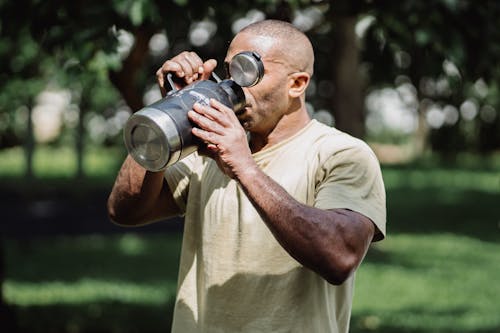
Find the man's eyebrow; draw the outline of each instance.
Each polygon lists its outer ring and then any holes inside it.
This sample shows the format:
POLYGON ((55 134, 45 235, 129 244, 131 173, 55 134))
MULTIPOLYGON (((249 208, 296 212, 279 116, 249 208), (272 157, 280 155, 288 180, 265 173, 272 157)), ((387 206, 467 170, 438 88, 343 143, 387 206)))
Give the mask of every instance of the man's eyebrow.
POLYGON ((282 65, 289 66, 289 64, 285 61, 274 58, 261 58, 262 61, 264 61, 264 60, 268 62, 282 64, 282 65))
POLYGON ((294 70, 298 71, 300 72, 305 70, 291 64, 285 61, 279 59, 273 58, 262 58, 263 61, 267 61, 267 62, 279 64, 294 70))

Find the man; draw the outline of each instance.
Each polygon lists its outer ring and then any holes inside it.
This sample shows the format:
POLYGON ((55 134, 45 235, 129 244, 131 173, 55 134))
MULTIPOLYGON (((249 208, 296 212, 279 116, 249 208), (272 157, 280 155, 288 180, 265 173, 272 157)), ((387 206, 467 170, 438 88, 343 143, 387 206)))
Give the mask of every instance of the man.
MULTIPOLYGON (((160 173, 146 172, 128 156, 121 169, 108 202, 110 216, 118 224, 137 225, 180 214, 185 215, 185 225, 173 326, 173 332, 347 332, 352 303, 354 272, 364 257, 371 242, 385 238, 385 192, 378 162, 372 151, 362 141, 310 119, 305 106, 305 92, 313 72, 314 55, 311 43, 305 35, 290 24, 281 21, 265 20, 248 26, 238 33, 230 44, 225 61, 229 63, 233 56, 243 51, 255 51, 261 56, 264 66, 264 76, 258 84, 244 89, 247 105, 239 114, 213 99, 208 106, 196 104, 187 116, 197 125, 192 132, 205 143, 200 149, 205 156, 196 152, 160 173)), ((187 84, 210 76, 216 65, 216 60, 202 61, 194 52, 184 52, 164 63, 157 73, 159 84, 163 89, 166 73, 173 73, 187 84)))

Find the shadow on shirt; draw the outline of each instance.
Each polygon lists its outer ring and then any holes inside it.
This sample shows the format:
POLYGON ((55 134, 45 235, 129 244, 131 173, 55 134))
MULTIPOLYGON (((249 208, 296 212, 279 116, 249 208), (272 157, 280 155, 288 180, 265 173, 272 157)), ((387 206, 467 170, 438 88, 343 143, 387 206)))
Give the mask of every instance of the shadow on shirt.
POLYGON ((350 280, 345 286, 334 286, 329 284, 315 273, 303 267, 298 267, 284 274, 259 276, 252 274, 237 274, 221 285, 210 286, 206 294, 198 297, 198 309, 196 317, 192 308, 182 300, 177 300, 174 315, 173 332, 329 332, 339 332, 338 323, 346 332, 350 313, 350 302, 346 302, 344 297, 348 297, 351 286, 350 280))

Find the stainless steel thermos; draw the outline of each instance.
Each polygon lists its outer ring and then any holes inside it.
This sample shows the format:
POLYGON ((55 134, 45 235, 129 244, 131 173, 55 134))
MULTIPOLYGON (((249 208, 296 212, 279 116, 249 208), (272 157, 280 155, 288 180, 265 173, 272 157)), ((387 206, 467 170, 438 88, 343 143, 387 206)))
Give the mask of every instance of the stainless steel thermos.
POLYGON ((175 89, 170 72, 167 77, 172 89, 166 97, 148 106, 133 114, 127 121, 124 128, 124 139, 127 150, 137 163, 146 169, 152 171, 160 171, 197 150, 199 142, 191 133, 193 125, 187 117, 187 112, 192 109, 194 102, 208 105, 211 98, 215 99, 237 112, 245 107, 245 97, 242 86, 251 86, 256 84, 261 80, 264 71, 262 62, 259 55, 254 52, 242 52, 234 56, 228 67, 230 79, 221 81, 216 75, 217 82, 210 80, 197 81, 179 90, 175 89))

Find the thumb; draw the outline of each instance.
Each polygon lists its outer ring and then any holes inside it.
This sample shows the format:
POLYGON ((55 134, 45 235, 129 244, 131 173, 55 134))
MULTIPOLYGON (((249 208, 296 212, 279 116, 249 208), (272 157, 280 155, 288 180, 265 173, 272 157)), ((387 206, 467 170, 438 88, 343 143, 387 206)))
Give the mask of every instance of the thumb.
POLYGON ((201 77, 202 81, 203 80, 209 79, 212 73, 216 67, 217 65, 217 61, 214 59, 209 59, 203 63, 203 73, 201 77))

